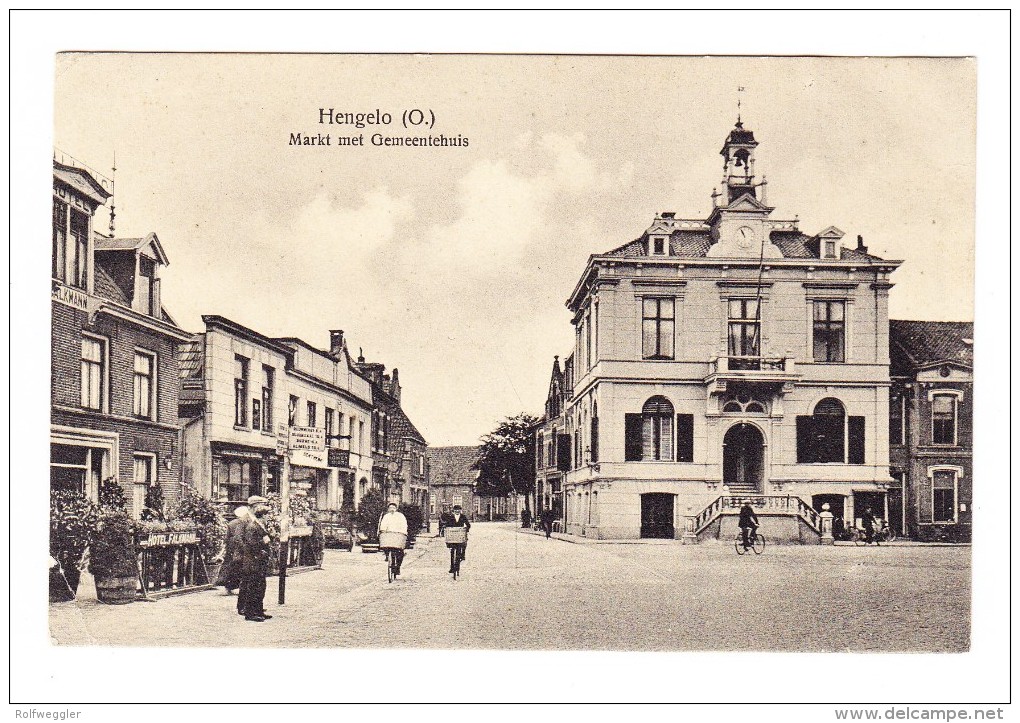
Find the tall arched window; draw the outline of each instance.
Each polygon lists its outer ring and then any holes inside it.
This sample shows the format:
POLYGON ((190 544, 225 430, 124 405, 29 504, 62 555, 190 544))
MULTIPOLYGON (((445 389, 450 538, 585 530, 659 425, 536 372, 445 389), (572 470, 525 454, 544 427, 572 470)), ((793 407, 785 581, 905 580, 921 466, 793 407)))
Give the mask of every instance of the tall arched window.
MULTIPOLYGON (((635 433, 636 429, 631 430, 628 447, 632 448, 632 452, 640 450, 636 459, 648 461, 669 461, 673 459, 673 414, 674 410, 672 404, 664 396, 656 395, 647 400, 638 419, 640 426, 640 438, 635 433)), ((637 427, 636 420, 630 422, 628 426, 637 427)), ((631 415, 632 419, 638 415, 631 415)))
POLYGON ((597 402, 593 401, 592 406, 592 417, 590 423, 590 462, 597 463, 599 459, 599 435, 597 402))
POLYGON ((841 463, 864 464, 865 432, 865 419, 861 416, 847 416, 844 406, 837 398, 823 398, 816 405, 811 416, 797 416, 797 454, 798 462, 816 463, 841 463))

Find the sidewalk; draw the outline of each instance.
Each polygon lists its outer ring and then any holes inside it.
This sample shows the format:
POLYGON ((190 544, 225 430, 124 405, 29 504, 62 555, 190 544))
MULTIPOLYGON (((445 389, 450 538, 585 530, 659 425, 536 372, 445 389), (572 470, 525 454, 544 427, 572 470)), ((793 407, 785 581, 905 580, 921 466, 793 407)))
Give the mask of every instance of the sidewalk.
MULTIPOLYGON (((552 532, 551 538, 573 544, 592 545, 600 544, 615 545, 682 545, 682 541, 678 539, 655 539, 651 538, 635 539, 596 539, 556 532, 552 532)), ((927 542, 903 539, 888 543, 882 543, 880 547, 970 547, 972 543, 927 542)), ((540 530, 518 528, 519 533, 545 537, 544 532, 540 530)), ((705 540, 695 544, 712 544, 724 542, 729 545, 731 541, 715 540, 705 540)), ((845 541, 836 541, 834 546, 855 546, 853 542, 845 541)), ((813 545, 802 545, 808 547, 813 545)))

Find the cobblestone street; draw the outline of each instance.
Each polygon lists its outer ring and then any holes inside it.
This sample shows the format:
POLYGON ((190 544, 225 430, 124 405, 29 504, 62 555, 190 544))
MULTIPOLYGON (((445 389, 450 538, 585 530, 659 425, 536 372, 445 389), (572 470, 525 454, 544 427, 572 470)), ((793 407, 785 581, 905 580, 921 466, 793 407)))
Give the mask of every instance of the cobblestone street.
POLYGON ((233 612, 235 600, 220 589, 125 606, 109 606, 87 601, 50 605, 50 628, 54 643, 76 645, 182 646, 377 647, 616 650, 966 651, 970 627, 970 547, 899 545, 880 547, 769 546, 763 555, 738 557, 727 543, 686 546, 670 541, 641 544, 576 544, 519 531, 509 524, 475 524, 461 578, 455 582, 447 572, 449 557, 442 539, 423 536, 406 557, 402 577, 387 584, 383 555, 327 550, 323 569, 288 577, 286 606, 276 606, 276 578, 270 578, 266 601, 273 619, 261 624, 247 622, 233 612))

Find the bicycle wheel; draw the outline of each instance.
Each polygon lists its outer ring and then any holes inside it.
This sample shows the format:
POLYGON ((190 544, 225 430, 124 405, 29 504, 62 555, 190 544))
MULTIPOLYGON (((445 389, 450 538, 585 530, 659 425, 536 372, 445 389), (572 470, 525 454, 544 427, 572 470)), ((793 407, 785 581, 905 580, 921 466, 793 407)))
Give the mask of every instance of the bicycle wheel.
POLYGON ((760 534, 756 534, 752 544, 752 549, 756 555, 760 555, 764 550, 766 542, 764 537, 760 534))
POLYGON ((865 538, 862 532, 855 528, 850 528, 850 535, 853 542, 855 546, 861 546, 866 544, 865 538))
POLYGON ((747 550, 746 549, 743 544, 742 534, 738 532, 734 540, 734 544, 735 550, 738 555, 744 555, 747 550))
POLYGON ((883 539, 886 543, 890 543, 896 541, 896 534, 891 528, 887 528, 884 532, 883 539))

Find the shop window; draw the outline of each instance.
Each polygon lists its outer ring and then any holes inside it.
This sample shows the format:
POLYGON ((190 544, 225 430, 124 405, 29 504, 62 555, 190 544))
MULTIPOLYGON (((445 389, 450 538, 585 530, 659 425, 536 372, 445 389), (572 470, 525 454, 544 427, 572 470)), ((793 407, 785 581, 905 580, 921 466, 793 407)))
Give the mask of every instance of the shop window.
POLYGON ((642 359, 674 359, 675 309, 675 300, 671 298, 643 298, 642 303, 642 359))
POLYGON ((134 356, 134 393, 133 412, 135 416, 148 419, 154 418, 155 406, 154 402, 156 359, 154 355, 142 352, 136 352, 134 356))
POLYGON ((932 443, 939 445, 955 445, 957 433, 957 399, 955 395, 943 394, 935 394, 932 398, 932 443))
POLYGON ((796 421, 797 433, 797 463, 840 463, 863 464, 865 448, 865 418, 861 416, 847 416, 841 402, 834 398, 825 398, 817 404, 813 414, 809 416, 798 416, 796 421))
POLYGON ((825 301, 819 300, 813 302, 813 357, 815 362, 830 363, 845 363, 845 301, 825 301))
POLYGON ((105 341, 96 338, 85 336, 82 340, 81 367, 81 406, 85 408, 100 411, 104 410, 106 369, 106 348, 105 341))

